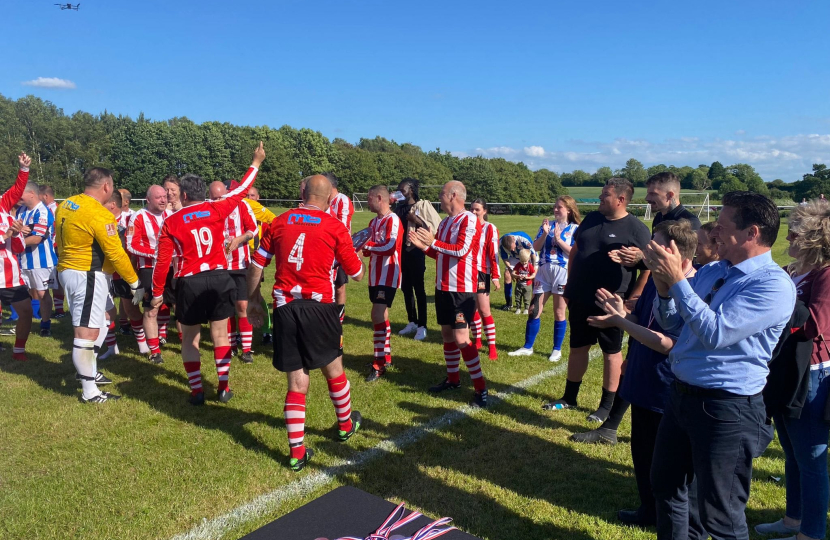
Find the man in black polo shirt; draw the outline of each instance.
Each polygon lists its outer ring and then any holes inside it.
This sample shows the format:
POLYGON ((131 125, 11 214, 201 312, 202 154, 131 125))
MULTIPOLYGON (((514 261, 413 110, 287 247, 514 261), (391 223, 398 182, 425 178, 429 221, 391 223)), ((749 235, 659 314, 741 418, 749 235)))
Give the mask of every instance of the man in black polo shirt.
POLYGON ((608 417, 619 383, 622 361, 621 351, 623 332, 618 328, 599 328, 588 326, 587 317, 605 314, 595 303, 595 295, 598 289, 604 289, 628 298, 634 283, 635 269, 621 265, 610 256, 625 247, 644 249, 651 239, 650 231, 637 217, 627 213, 627 206, 634 192, 631 182, 623 178, 610 178, 603 188, 598 211, 589 213, 582 222, 574 235, 574 243, 569 256, 569 276, 564 295, 568 302, 571 331, 566 388, 563 398, 542 405, 545 410, 555 410, 577 406, 577 394, 588 365, 589 351, 592 345, 598 342, 603 353, 604 365, 602 398, 598 410, 587 417, 589 421, 604 422, 608 417))

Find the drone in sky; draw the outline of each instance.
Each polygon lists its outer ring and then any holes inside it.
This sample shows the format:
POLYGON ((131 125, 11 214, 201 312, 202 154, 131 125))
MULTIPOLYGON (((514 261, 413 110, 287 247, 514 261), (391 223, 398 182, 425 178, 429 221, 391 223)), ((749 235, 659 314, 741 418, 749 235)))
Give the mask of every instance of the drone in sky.
POLYGON ((80 6, 80 3, 74 5, 70 3, 66 3, 68 4, 55 4, 53 5, 59 6, 61 10, 73 10, 78 11, 80 6))

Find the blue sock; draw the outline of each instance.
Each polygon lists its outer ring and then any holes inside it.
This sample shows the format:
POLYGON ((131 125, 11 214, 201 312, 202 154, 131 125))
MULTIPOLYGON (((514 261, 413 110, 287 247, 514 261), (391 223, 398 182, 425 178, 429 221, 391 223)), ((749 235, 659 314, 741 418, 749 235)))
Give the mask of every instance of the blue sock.
POLYGON ((513 282, 504 285, 504 294, 507 305, 512 305, 512 296, 513 282))
POLYGON ((535 340, 540 328, 541 320, 536 318, 532 319, 529 319, 526 324, 526 339, 524 347, 532 350, 535 340))
POLYGON ((31 301, 33 313, 33 318, 36 319, 40 319, 40 301, 35 299, 31 300, 31 301))
POLYGON ((10 321, 17 321, 19 317, 16 311, 12 305, 9 305, 10 310, 10 314, 11 314, 9 318, 10 321))
POLYGON ((47 321, 45 321, 41 320, 40 324, 40 328, 43 329, 51 329, 51 320, 47 321))
POLYGON ((562 345, 566 333, 567 325, 567 321, 555 321, 554 325, 553 344, 553 350, 561 350, 562 345))

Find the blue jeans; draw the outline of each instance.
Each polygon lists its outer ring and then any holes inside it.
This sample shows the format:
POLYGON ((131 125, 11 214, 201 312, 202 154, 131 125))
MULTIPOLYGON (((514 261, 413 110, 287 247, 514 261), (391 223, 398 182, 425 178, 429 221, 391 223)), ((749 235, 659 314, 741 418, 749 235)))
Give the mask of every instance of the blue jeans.
POLYGON ((792 519, 801 520, 800 532, 808 537, 821 539, 825 537, 828 506, 830 499, 830 480, 828 480, 828 439, 830 435, 830 425, 824 422, 823 416, 825 404, 830 388, 830 368, 810 370, 809 390, 806 402, 798 419, 783 417, 777 414, 774 419, 779 436, 780 443, 785 454, 786 492, 786 515, 792 519))
POLYGON ((675 382, 658 431, 651 473, 652 488, 657 505, 657 540, 705 538, 707 533, 715 540, 747 540, 749 536, 745 515, 746 504, 749 496, 753 459, 765 449, 772 436, 772 429, 765 424, 766 416, 762 395, 740 396, 717 390, 705 390, 675 382), (690 490, 693 479, 697 481, 696 500, 690 490))

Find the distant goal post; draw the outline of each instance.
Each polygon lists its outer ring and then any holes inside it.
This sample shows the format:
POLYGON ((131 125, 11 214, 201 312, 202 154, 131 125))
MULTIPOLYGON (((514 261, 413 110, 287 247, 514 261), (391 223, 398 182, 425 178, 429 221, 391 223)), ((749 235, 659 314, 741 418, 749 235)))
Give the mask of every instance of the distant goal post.
MULTIPOLYGON (((706 222, 710 221, 711 215, 710 192, 691 192, 681 191, 680 195, 682 204, 699 218, 702 222, 706 222), (705 213, 705 221, 703 218, 705 213)), ((653 214, 650 205, 645 205, 645 209, 644 220, 653 220, 653 214)))

